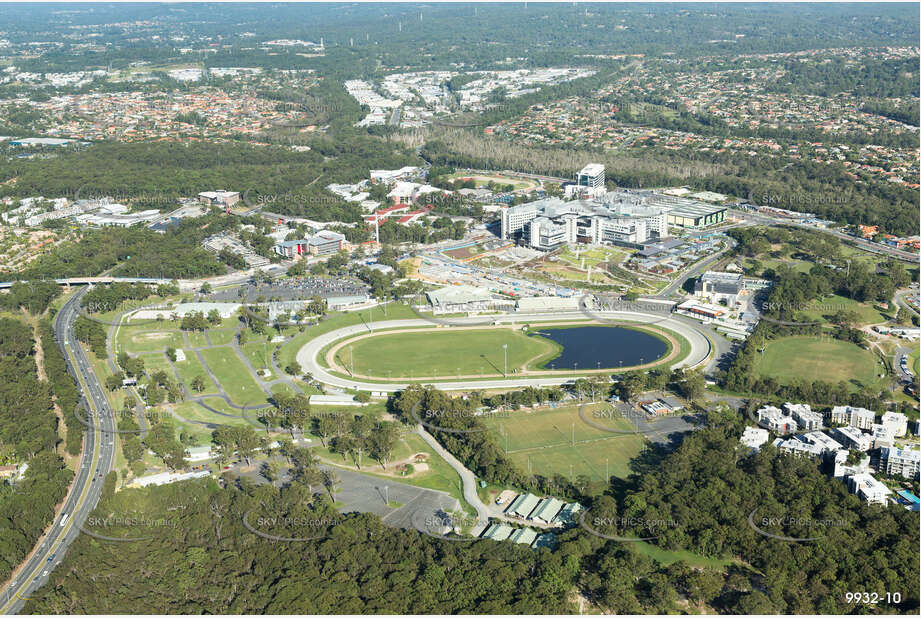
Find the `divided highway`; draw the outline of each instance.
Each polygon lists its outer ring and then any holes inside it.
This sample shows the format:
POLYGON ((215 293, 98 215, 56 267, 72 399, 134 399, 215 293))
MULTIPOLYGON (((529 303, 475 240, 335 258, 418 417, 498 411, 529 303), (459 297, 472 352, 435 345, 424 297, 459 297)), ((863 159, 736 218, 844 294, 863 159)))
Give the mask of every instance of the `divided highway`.
POLYGON ((85 434, 80 462, 70 491, 58 516, 33 555, 12 579, 10 585, 0 595, 0 610, 4 614, 16 614, 21 610, 29 595, 44 584, 53 569, 63 558, 69 546, 80 533, 80 528, 97 505, 101 492, 105 475, 112 469, 114 457, 115 420, 102 388, 84 351, 75 340, 73 331, 80 301, 87 289, 82 289, 69 299, 55 317, 54 326, 55 339, 64 353, 69 369, 76 378, 89 414, 89 421, 92 426, 85 434))

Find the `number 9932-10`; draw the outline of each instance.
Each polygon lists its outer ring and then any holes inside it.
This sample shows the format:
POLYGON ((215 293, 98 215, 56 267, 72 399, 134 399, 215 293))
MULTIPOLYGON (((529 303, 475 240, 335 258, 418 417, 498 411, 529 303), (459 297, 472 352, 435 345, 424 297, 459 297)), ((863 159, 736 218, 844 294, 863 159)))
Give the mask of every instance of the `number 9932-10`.
POLYGON ((847 592, 844 597, 848 603, 859 604, 878 604, 882 603, 889 604, 899 604, 901 601, 901 594, 897 592, 893 593, 888 593, 881 594, 873 592, 847 592))

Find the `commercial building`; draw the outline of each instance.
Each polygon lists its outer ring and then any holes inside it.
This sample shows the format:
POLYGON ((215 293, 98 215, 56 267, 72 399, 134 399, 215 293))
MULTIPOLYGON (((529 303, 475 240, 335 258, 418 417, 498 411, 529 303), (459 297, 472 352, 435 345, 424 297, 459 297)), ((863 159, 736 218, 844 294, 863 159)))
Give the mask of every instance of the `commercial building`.
POLYGON ((370 170, 370 182, 373 184, 381 183, 390 184, 400 181, 405 181, 418 176, 420 172, 420 168, 411 166, 406 166, 396 170, 370 170))
POLYGON ((273 248, 274 252, 287 258, 292 259, 302 255, 306 255, 309 251, 308 239, 299 239, 297 240, 287 240, 278 242, 273 248))
POLYGON ((701 228, 721 223, 725 221, 726 208, 721 206, 715 206, 687 200, 682 200, 689 203, 680 205, 671 210, 668 215, 668 224, 678 227, 687 228, 701 228))
POLYGON ((615 244, 635 247, 647 241, 666 237, 668 233, 666 209, 645 206, 639 198, 631 194, 615 192, 606 194, 598 200, 575 200, 567 202, 558 198, 547 198, 505 209, 500 212, 502 238, 516 240, 536 249, 548 251, 569 243, 602 244, 615 244))
POLYGON ((353 294, 351 295, 329 296, 326 299, 327 308, 331 311, 343 310, 349 307, 360 305, 368 302, 371 298, 366 294, 353 294))
POLYGON ((688 315, 702 320, 706 322, 728 317, 729 313, 728 309, 720 305, 716 305, 692 300, 687 300, 676 306, 676 312, 688 315))
POLYGON ((578 177, 577 184, 582 187, 596 188, 605 186, 605 166, 601 164, 588 164, 579 172, 578 177))
POLYGON ((345 236, 341 234, 327 230, 322 230, 307 240, 307 247, 310 254, 315 255, 329 255, 337 253, 345 247, 346 243, 345 236))
POLYGON ((729 306, 735 305, 743 288, 742 274, 724 272, 708 271, 703 273, 695 283, 694 290, 694 296, 705 298, 712 302, 723 302, 729 306))
POLYGON ((240 201, 240 196, 239 192, 218 190, 216 191, 208 191, 199 193, 198 197, 200 201, 209 205, 227 208, 231 207, 240 201))
POLYGON ((86 214, 78 215, 74 218, 79 224, 94 227, 129 227, 138 224, 145 223, 149 223, 158 219, 161 215, 159 210, 153 209, 149 209, 129 214, 119 214, 115 213, 109 214, 102 212, 94 214, 86 214))
POLYGON ((893 446, 882 448, 880 455, 880 469, 885 471, 888 476, 900 476, 915 480, 919 479, 919 470, 921 470, 921 451, 914 449, 902 449, 893 446))
POLYGON ((400 181, 395 183, 394 188, 386 195, 394 205, 406 205, 413 204, 427 195, 438 193, 449 193, 430 185, 425 185, 417 183, 400 181))

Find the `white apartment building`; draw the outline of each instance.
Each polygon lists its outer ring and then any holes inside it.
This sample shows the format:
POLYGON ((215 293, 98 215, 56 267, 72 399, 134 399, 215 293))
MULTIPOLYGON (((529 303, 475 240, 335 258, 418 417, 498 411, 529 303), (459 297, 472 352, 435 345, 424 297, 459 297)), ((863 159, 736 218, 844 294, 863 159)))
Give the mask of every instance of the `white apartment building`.
POLYGON ((829 414, 829 419, 831 423, 840 424, 846 424, 859 429, 870 431, 875 421, 875 412, 862 408, 847 406, 834 406, 829 414))
POLYGON ((782 405, 785 412, 796 419, 801 429, 808 431, 815 431, 823 428, 823 418, 821 413, 812 411, 810 404, 795 404, 788 402, 782 405))
POLYGON ((921 451, 914 449, 911 450, 894 447, 881 448, 880 465, 880 469, 885 471, 888 476, 900 476, 911 479, 918 479, 921 468, 921 451))
POLYGON ((796 431, 797 427, 797 423, 792 417, 785 415, 782 410, 773 406, 765 406, 758 410, 757 413, 759 422, 775 433, 784 434, 790 433, 796 431))
POLYGON ((891 427, 880 424, 874 424, 870 433, 873 439, 873 448, 877 448, 890 447, 894 445, 894 436, 891 427))
POLYGON ((906 435, 907 431, 907 424, 908 420, 906 415, 896 412, 885 412, 881 417, 881 424, 887 427, 891 430, 894 437, 902 437, 906 435))
POLYGON ((886 505, 892 492, 882 483, 867 473, 861 473, 846 477, 849 490, 863 500, 870 504, 875 504, 886 505))
POLYGON ((787 439, 781 438, 776 438, 772 445, 783 453, 797 455, 813 457, 813 458, 821 456, 823 453, 821 447, 799 440, 792 438, 787 439))
POLYGON ((758 427, 747 426, 744 430, 740 440, 741 445, 757 451, 769 440, 769 432, 765 429, 758 427))
POLYGON ((873 442, 872 436, 865 434, 855 427, 847 426, 836 428, 832 430, 832 435, 841 442, 846 448, 866 451, 872 448, 873 442))
POLYGON ((821 431, 812 431, 801 435, 798 437, 807 443, 820 448, 823 453, 833 453, 843 449, 842 445, 821 431))

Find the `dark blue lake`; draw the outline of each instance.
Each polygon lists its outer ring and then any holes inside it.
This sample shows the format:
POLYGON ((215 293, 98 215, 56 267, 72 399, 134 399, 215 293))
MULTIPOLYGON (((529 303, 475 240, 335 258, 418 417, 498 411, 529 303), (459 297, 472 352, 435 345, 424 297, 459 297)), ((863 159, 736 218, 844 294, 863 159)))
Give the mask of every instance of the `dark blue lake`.
POLYGON ((575 326, 566 328, 551 328, 543 330, 532 330, 528 336, 539 336, 549 339, 563 347, 559 355, 543 364, 545 369, 586 369, 627 367, 651 362, 663 356, 668 351, 668 343, 649 333, 624 327, 602 326, 575 326))

